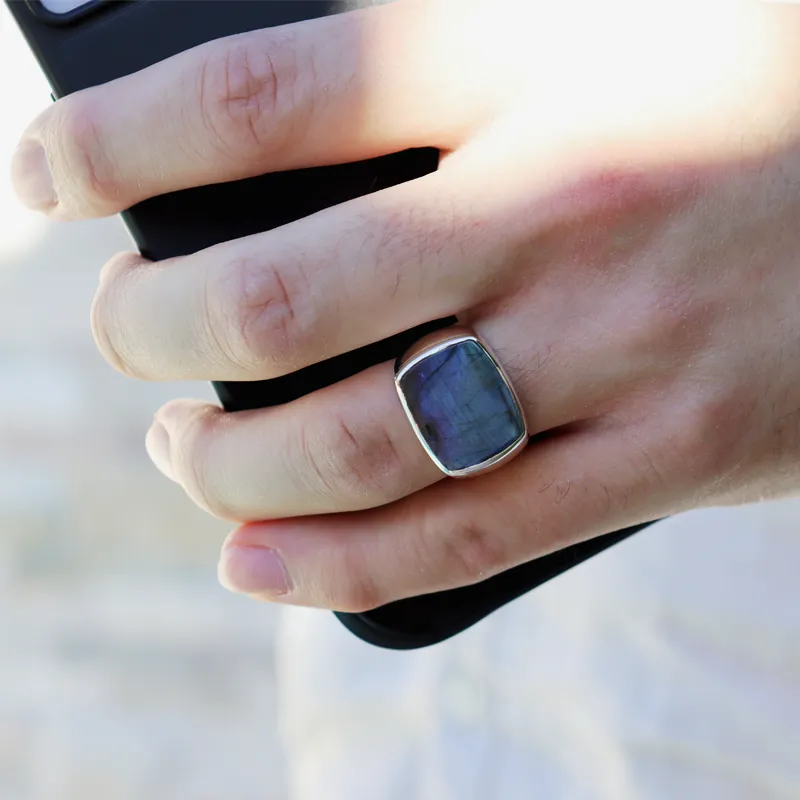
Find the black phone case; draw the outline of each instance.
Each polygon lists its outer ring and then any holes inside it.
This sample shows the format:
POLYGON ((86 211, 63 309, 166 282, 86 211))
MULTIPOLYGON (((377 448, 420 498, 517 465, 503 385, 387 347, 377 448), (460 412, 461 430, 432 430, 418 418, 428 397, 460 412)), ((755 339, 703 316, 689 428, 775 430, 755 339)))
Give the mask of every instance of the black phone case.
MULTIPOLYGON (((5 0, 49 80, 55 98, 120 77, 212 39, 344 11, 348 3, 337 0, 96 0, 67 15, 53 15, 36 0, 5 0)), ((149 199, 121 214, 143 255, 154 260, 192 253, 220 242, 268 230, 361 195, 427 174, 437 168, 438 151, 426 148, 392 154, 363 162, 271 174, 233 183, 197 188, 149 199)), ((410 649, 437 643, 470 626, 504 604, 645 527, 639 526, 589 540, 517 567, 475 585, 398 601, 362 614, 336 613, 342 624, 365 641, 385 648, 410 649)), ((396 358, 423 334, 457 322, 454 318, 436 321, 274 380, 254 382, 220 382, 213 384, 224 408, 231 412, 289 402, 310 392, 343 379, 377 363, 396 358)))

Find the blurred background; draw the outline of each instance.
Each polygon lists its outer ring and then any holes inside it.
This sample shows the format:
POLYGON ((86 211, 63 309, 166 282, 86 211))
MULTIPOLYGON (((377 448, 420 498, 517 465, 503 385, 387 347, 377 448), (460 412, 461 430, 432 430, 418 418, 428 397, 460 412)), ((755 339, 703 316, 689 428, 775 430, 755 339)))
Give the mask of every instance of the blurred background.
MULTIPOLYGON (((694 513, 659 525, 510 606, 450 643, 421 652, 398 654, 371 649, 348 634, 327 613, 262 606, 224 592, 216 582, 215 560, 228 526, 203 514, 150 464, 142 442, 154 411, 172 396, 214 397, 209 385, 144 384, 119 376, 95 353, 88 316, 100 265, 130 241, 118 219, 58 226, 19 208, 3 174, 0 181, 0 800, 326 800, 605 799, 799 800, 800 783, 800 503, 794 502, 694 513)), ((0 161, 6 164, 22 128, 49 102, 47 87, 4 8, 0 4, 0 161)))
POLYGON ((4 6, 0 5, 0 392, 0 799, 5 800, 115 800, 119 798, 279 798, 279 750, 275 734, 273 655, 275 609, 232 596, 217 585, 215 566, 220 542, 230 527, 198 510, 175 485, 161 477, 147 457, 142 439, 155 410, 167 399, 183 395, 214 399, 210 385, 139 384, 116 373, 95 352, 88 317, 100 265, 115 252, 132 246, 119 219, 70 225, 52 224, 21 208, 11 196, 6 167, 17 138, 32 117, 49 103, 49 90, 4 6))

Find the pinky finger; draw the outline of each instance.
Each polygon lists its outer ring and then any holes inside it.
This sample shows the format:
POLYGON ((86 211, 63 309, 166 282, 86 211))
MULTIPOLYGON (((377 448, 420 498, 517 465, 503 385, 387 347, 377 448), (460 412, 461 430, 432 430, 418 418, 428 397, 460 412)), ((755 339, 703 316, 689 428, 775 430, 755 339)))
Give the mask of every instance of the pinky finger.
POLYGON ((642 447, 616 429, 587 427, 534 444, 527 453, 499 471, 468 481, 444 481, 390 505, 367 511, 248 524, 233 531, 224 544, 219 567, 220 580, 228 589, 262 599, 359 613, 398 599, 473 584, 514 566, 586 539, 662 516, 665 510, 674 511, 664 483, 643 467, 642 447))

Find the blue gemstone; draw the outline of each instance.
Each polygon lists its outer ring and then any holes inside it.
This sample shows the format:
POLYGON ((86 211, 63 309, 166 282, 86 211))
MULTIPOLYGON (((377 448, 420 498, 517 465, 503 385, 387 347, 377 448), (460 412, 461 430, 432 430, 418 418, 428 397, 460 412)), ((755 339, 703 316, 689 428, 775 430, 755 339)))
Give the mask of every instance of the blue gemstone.
POLYGON ((427 445, 447 470, 456 471, 482 463, 501 453, 521 438, 524 432, 524 426, 518 406, 492 359, 479 343, 470 340, 456 343, 423 359, 405 372, 399 380, 400 389, 427 445))

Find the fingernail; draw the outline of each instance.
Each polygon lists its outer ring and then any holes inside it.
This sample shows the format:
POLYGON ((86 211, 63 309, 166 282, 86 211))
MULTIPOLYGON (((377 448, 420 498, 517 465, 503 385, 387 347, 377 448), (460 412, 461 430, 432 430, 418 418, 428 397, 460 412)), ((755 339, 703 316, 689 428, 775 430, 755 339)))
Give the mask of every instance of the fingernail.
POLYGON ((265 595, 275 597, 288 594, 290 590, 290 581, 281 558, 275 550, 257 546, 232 545, 223 548, 218 568, 219 579, 223 586, 233 592, 254 595, 265 595))
POLYGON ((167 477, 174 481, 176 480, 172 467, 170 451, 170 439, 168 431, 157 419, 153 423, 146 436, 145 443, 146 449, 151 459, 160 471, 167 477))
POLYGON ((25 141, 18 146, 13 156, 11 166, 11 180, 20 201, 30 208, 37 210, 46 210, 55 206, 57 202, 48 161, 43 147, 34 141, 25 141))

